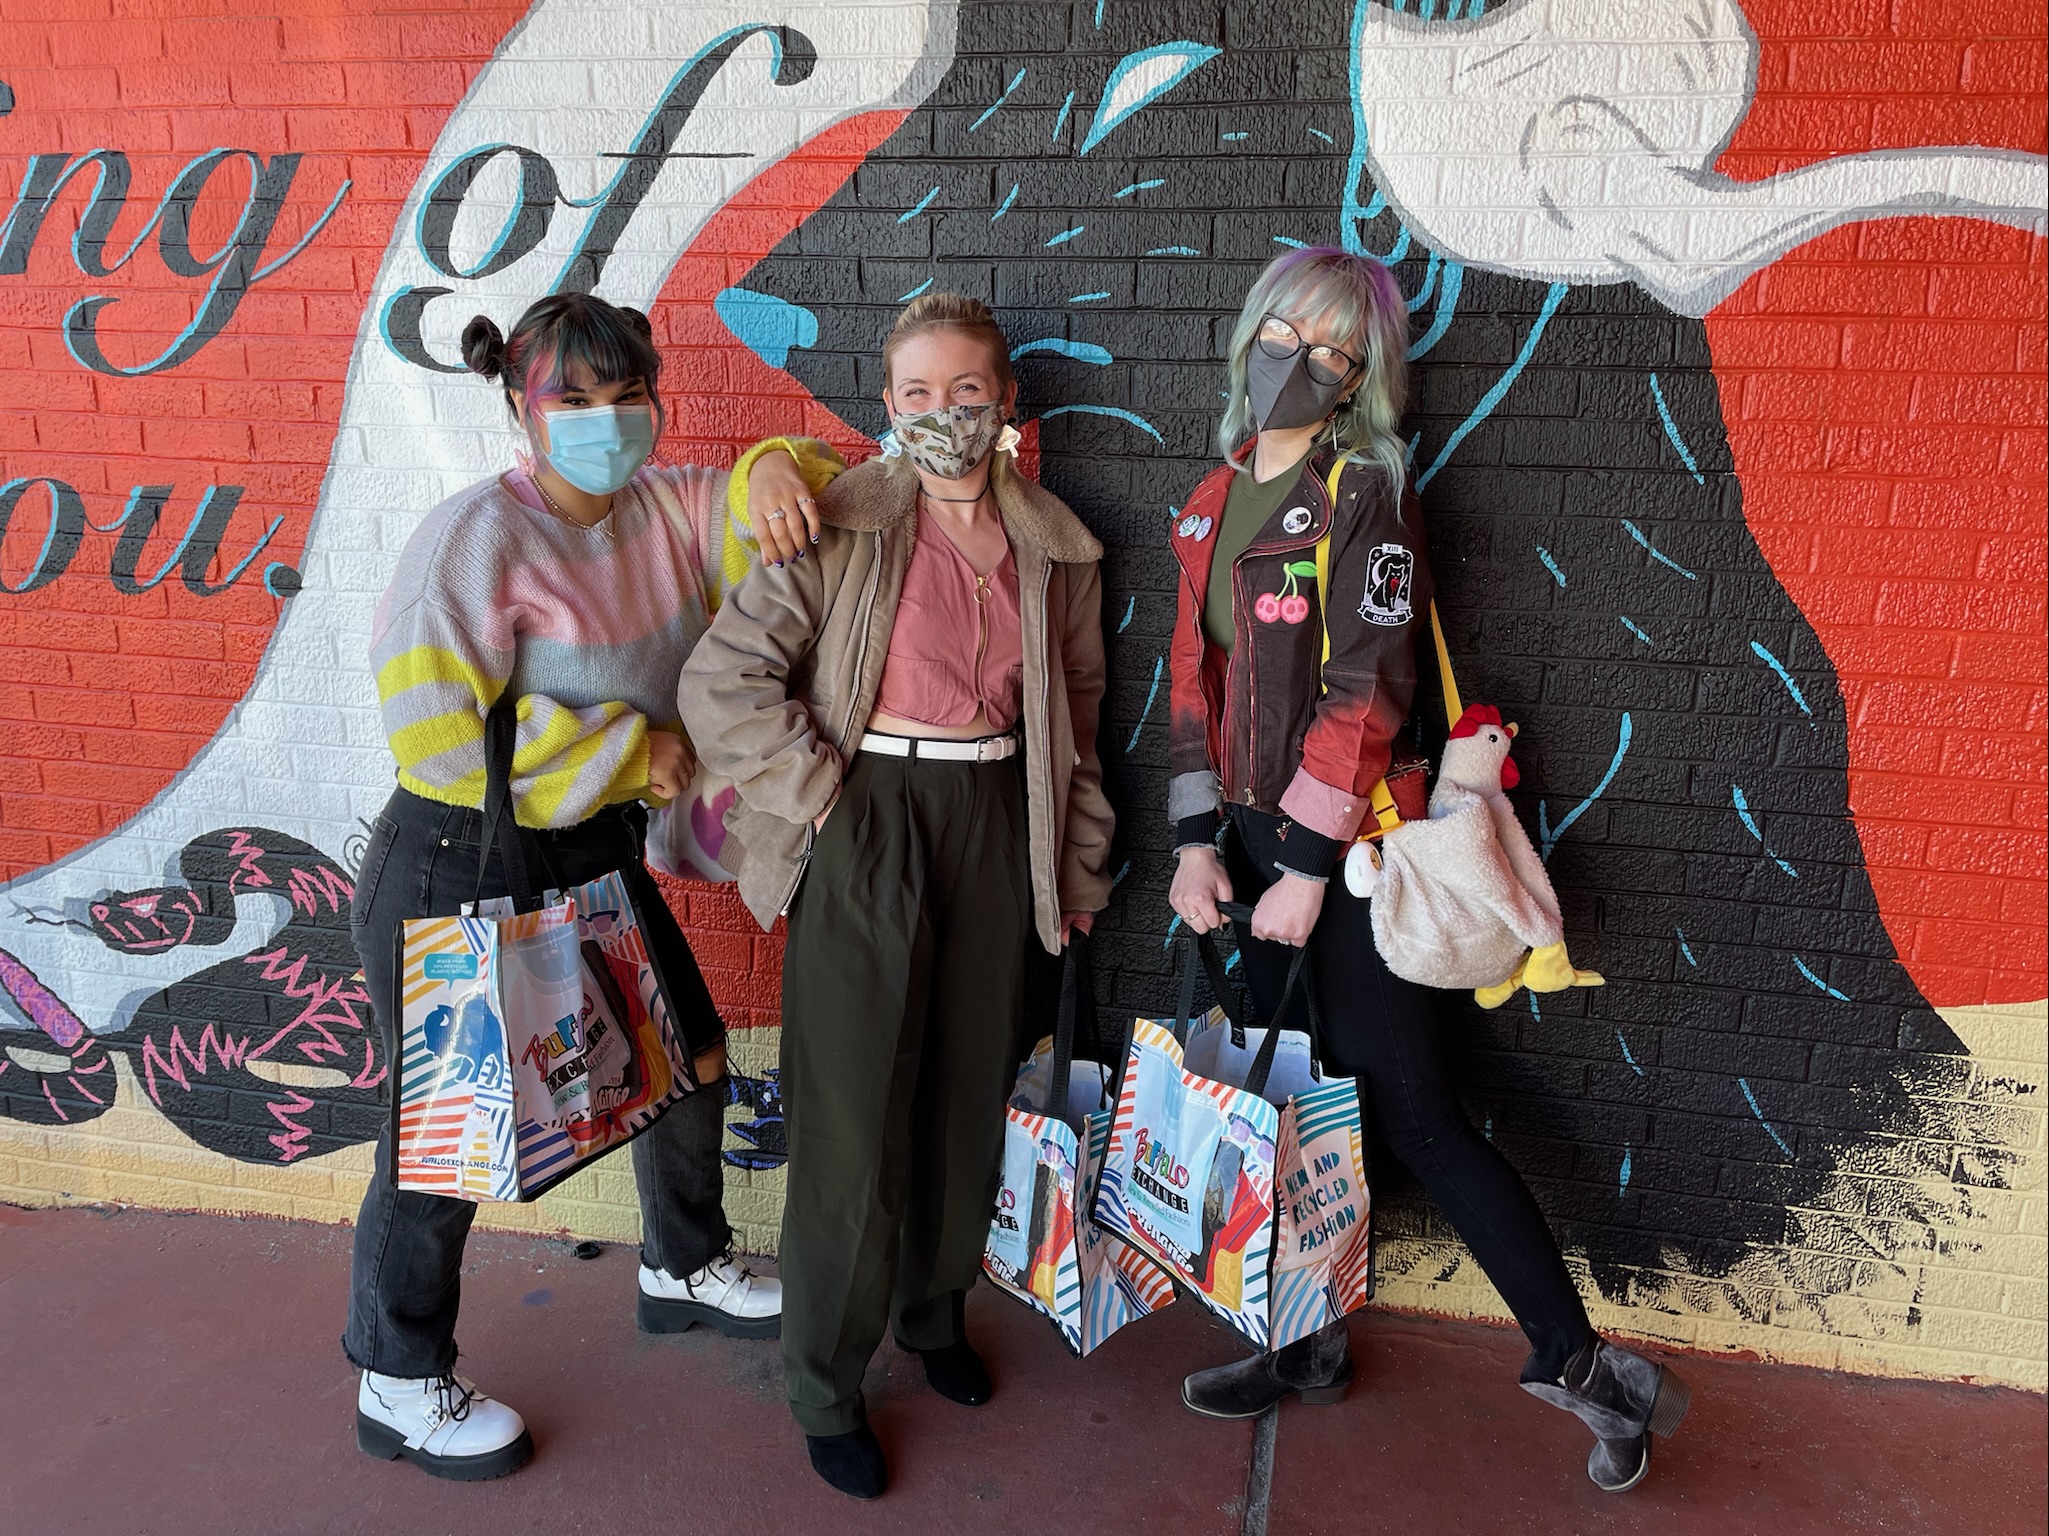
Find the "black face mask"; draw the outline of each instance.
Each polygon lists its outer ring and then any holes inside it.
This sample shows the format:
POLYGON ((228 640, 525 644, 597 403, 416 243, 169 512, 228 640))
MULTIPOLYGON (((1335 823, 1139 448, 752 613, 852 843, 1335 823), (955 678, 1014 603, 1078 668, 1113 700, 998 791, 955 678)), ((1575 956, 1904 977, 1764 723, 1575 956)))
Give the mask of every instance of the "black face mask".
POLYGON ((1247 356, 1247 379, 1248 401, 1256 430, 1283 430, 1311 425, 1331 416, 1345 381, 1328 384, 1318 383, 1308 372, 1308 353, 1306 348, 1287 358, 1273 359, 1255 346, 1247 356))

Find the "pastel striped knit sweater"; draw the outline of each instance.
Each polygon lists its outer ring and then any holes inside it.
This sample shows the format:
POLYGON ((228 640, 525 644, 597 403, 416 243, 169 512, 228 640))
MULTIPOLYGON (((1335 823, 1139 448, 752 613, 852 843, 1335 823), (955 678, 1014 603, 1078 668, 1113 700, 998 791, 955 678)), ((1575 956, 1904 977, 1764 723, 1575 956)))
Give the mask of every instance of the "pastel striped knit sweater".
MULTIPOLYGON (((517 821, 531 827, 566 827, 648 792, 648 729, 681 730, 675 697, 680 670, 726 591, 750 566, 756 549, 743 506, 729 506, 729 473, 689 465, 643 469, 617 494, 607 524, 584 530, 547 512, 523 473, 494 477, 461 491, 430 512, 409 540, 375 618, 371 655, 387 735, 403 789, 436 802, 481 808, 485 786, 484 716, 509 687, 517 701, 518 728, 512 783, 517 821)), ((775 439, 749 450, 740 468, 771 448, 787 448, 818 484, 838 469, 837 455, 810 440, 775 439)))

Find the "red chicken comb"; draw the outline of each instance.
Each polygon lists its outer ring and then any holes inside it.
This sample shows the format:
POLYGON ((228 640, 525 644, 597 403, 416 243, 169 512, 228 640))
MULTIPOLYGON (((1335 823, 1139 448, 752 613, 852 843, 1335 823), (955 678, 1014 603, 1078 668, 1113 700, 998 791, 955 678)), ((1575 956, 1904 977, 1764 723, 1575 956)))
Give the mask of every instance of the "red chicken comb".
POLYGON ((1475 704, 1466 707, 1457 721, 1452 727, 1449 734, 1450 740, 1474 736, 1484 725, 1505 728, 1499 709, 1493 705, 1475 704))

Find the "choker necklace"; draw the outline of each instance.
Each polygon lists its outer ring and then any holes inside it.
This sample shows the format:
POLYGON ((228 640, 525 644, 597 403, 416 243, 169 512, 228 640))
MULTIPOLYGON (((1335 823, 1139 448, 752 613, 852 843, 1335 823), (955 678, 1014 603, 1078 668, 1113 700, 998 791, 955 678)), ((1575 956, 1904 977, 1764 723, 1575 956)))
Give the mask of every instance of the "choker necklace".
POLYGON ((925 496, 927 500, 951 504, 976 505, 986 499, 989 493, 985 491, 982 495, 966 498, 957 498, 936 496, 921 488, 921 494, 925 496))
POLYGON ((601 532, 608 542, 616 542, 610 521, 617 497, 601 518, 590 524, 581 523, 564 510, 556 501, 536 474, 530 477, 547 507, 561 520, 585 531, 595 530, 601 532))

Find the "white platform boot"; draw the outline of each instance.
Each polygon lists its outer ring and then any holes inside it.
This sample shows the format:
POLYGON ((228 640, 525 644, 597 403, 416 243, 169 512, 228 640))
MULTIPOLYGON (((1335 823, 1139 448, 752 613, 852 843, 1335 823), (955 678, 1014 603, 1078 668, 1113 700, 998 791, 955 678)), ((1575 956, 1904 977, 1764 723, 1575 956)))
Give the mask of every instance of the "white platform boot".
POLYGON ((711 1325, 727 1336, 741 1338, 771 1338, 780 1336, 781 1290, 779 1280, 755 1275, 729 1248, 695 1273, 679 1279, 642 1263, 638 1272, 638 1327, 646 1333, 676 1333, 700 1323, 711 1325))
POLYGON ((363 1451, 387 1460, 403 1457, 435 1476, 458 1480, 487 1480, 513 1473, 532 1459, 534 1442, 520 1415, 510 1407, 478 1392, 473 1383, 451 1373, 436 1378, 408 1379, 364 1371, 359 1389, 357 1420, 358 1445, 363 1451))

